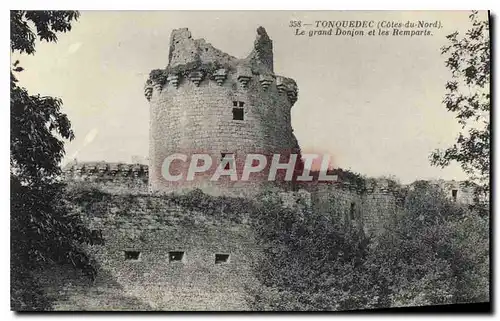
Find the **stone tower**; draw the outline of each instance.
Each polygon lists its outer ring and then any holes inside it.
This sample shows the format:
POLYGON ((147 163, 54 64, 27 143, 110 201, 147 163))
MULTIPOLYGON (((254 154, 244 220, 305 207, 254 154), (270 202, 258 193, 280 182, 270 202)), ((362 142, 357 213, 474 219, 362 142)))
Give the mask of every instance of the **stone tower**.
POLYGON ((277 153, 283 154, 281 162, 286 162, 286 155, 298 152, 299 148, 291 124, 291 108, 297 99, 298 89, 294 80, 275 74, 273 68, 273 43, 263 27, 259 27, 252 51, 248 57, 241 59, 236 58, 217 49, 203 39, 194 40, 187 28, 173 30, 170 41, 169 63, 166 68, 152 71, 145 87, 145 95, 150 103, 149 186, 152 192, 169 192, 199 188, 211 195, 234 195, 251 196, 260 191, 263 185, 269 185, 267 169, 251 175, 249 181, 241 181, 241 168, 248 154, 257 153, 270 157, 277 153), (167 169, 172 175, 183 175, 179 181, 167 181, 162 173, 165 157, 178 153, 189 155, 204 153, 210 155, 213 164, 209 170, 198 174, 190 181, 185 179, 190 160, 174 160, 167 169), (238 181, 228 175, 216 180, 212 180, 215 169, 221 162, 232 163, 238 172, 238 181))

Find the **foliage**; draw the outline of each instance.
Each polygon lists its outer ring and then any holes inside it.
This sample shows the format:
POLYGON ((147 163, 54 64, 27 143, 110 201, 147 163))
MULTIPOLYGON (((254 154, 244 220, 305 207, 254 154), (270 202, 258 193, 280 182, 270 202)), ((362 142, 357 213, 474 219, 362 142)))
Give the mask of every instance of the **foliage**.
POLYGON ((71 124, 66 115, 60 111, 62 103, 60 99, 52 97, 42 97, 38 95, 30 95, 25 88, 19 87, 17 79, 12 75, 11 80, 11 141, 10 145, 11 151, 10 163, 11 167, 11 173, 22 185, 34 186, 40 184, 52 183, 60 172, 59 164, 64 154, 64 143, 62 139, 73 139, 74 135, 71 129, 71 124))
POLYGON ((485 194, 489 189, 490 151, 490 47, 489 26, 489 21, 480 19, 478 12, 474 11, 470 16, 472 26, 461 38, 458 31, 448 35, 449 44, 442 48, 442 54, 447 56, 446 65, 450 70, 452 79, 445 84, 447 92, 443 101, 447 109, 456 114, 456 118, 462 127, 462 131, 453 145, 445 150, 435 150, 430 157, 431 163, 443 167, 447 166, 453 161, 458 162, 471 179, 483 187, 485 194))
POLYGON ((386 226, 385 232, 372 244, 370 257, 366 264, 379 269, 379 274, 388 288, 388 301, 393 306, 401 306, 488 301, 489 235, 488 221, 464 207, 447 200, 441 190, 423 182, 409 192, 404 206, 395 224, 386 226))
MULTIPOLYGON (((50 302, 43 294, 31 273, 46 262, 69 263, 81 269, 91 277, 95 276, 95 269, 89 257, 83 251, 82 244, 93 242, 90 232, 84 227, 79 218, 69 215, 62 198, 62 185, 58 180, 60 169, 59 165, 64 153, 64 140, 70 140, 74 137, 70 122, 65 114, 61 112, 62 101, 58 98, 30 95, 25 88, 20 87, 14 73, 24 70, 16 60, 11 71, 11 146, 10 166, 11 203, 11 305, 13 310, 50 310, 50 302)), ((34 54, 36 37, 43 41, 57 42, 56 32, 65 32, 71 30, 71 22, 79 16, 78 11, 11 11, 11 52, 34 54)))
POLYGON ((35 54, 35 42, 37 37, 41 40, 49 42, 57 42, 57 32, 66 32, 71 30, 71 23, 79 18, 79 12, 75 11, 34 11, 12 10, 10 23, 11 29, 11 50, 21 53, 31 54, 35 54))
POLYGON ((229 64, 225 64, 217 62, 209 62, 203 63, 199 60, 183 64, 172 67, 169 66, 164 69, 155 69, 151 71, 148 79, 149 83, 155 83, 165 85, 168 75, 172 74, 179 75, 183 77, 188 76, 191 71, 200 71, 204 73, 205 77, 213 77, 213 73, 217 70, 223 68, 227 70, 231 70, 234 68, 229 64))
POLYGON ((377 300, 375 295, 366 295, 365 290, 370 288, 371 280, 362 273, 368 243, 360 231, 340 223, 331 217, 317 213, 305 204, 295 208, 285 208, 278 198, 269 195, 262 198, 262 205, 258 208, 254 221, 255 229, 262 244, 265 260, 261 260, 256 272, 265 288, 255 293, 254 307, 258 310, 333 310, 356 309, 375 305, 377 300))
POLYGON ((163 216, 164 224, 170 225, 179 224, 186 224, 191 225, 198 218, 195 212, 203 216, 203 223, 207 220, 212 220, 219 224, 223 222, 241 224, 244 220, 249 218, 255 207, 252 201, 242 198, 222 196, 215 197, 205 194, 200 189, 195 189, 185 194, 150 194, 134 193, 112 194, 97 187, 92 186, 88 181, 83 184, 77 184, 73 183, 66 186, 63 198, 75 209, 75 212, 88 213, 93 216, 100 217, 106 215, 110 205, 114 207, 117 215, 122 216, 133 215, 138 212, 147 211, 152 211, 152 213, 165 212, 165 207, 174 207, 179 206, 190 213, 182 217, 183 221, 178 221, 179 217, 172 217, 166 214, 163 216), (148 203, 144 208, 144 202, 148 203))
POLYGON ((365 238, 362 232, 354 226, 341 223, 335 215, 320 213, 306 206, 285 209, 278 199, 264 196, 262 205, 256 213, 255 229, 262 242, 263 258, 256 267, 256 273, 264 287, 248 289, 253 293, 253 307, 258 310, 283 310, 290 311, 313 310, 346 310, 371 308, 488 301, 489 250, 488 239, 488 221, 467 208, 448 201, 440 190, 423 182, 416 185, 414 190, 409 191, 404 204, 399 210, 395 221, 387 222, 384 229, 380 234, 365 238))

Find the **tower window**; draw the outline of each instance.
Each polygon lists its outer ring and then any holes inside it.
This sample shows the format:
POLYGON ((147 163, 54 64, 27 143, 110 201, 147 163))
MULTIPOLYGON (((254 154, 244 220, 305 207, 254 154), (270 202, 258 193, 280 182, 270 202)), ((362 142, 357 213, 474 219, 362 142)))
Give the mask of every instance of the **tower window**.
POLYGON ((454 189, 452 191, 452 197, 454 202, 458 201, 457 200, 457 198, 458 190, 454 189))
POLYGON ((233 120, 244 120, 244 110, 243 108, 245 104, 243 101, 233 101, 233 120))
POLYGON ((182 251, 172 251, 170 252, 169 253, 169 262, 182 262, 184 259, 184 252, 182 251))
POLYGON ((244 120, 244 115, 243 108, 233 108, 233 120, 244 120))
POLYGON ((124 256, 125 260, 136 261, 138 261, 140 257, 140 251, 124 251, 124 256))
POLYGON ((215 264, 221 264, 228 263, 230 255, 228 254, 215 254, 215 264))

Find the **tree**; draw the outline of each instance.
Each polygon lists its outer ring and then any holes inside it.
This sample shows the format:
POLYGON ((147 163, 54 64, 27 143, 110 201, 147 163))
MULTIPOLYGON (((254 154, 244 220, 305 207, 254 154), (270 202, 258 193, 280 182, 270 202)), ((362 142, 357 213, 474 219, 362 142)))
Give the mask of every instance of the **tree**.
POLYGON ((312 310, 350 310, 377 306, 378 300, 376 293, 378 289, 373 286, 373 280, 363 267, 364 258, 367 252, 368 241, 360 229, 340 220, 337 216, 319 212, 311 207, 304 199, 300 199, 297 205, 292 208, 284 207, 278 195, 270 193, 261 196, 252 223, 265 258, 273 258, 259 260, 255 266, 255 272, 261 284, 255 289, 249 288, 253 296, 252 307, 257 310, 303 311, 312 310))
MULTIPOLYGON (((10 172, 11 194, 11 306, 13 310, 45 310, 50 308, 50 304, 31 273, 46 263, 70 264, 83 270, 92 277, 96 273, 90 257, 84 252, 84 244, 95 241, 91 234, 78 217, 70 215, 62 197, 64 184, 60 180, 60 162, 64 154, 64 140, 72 140, 74 136, 69 119, 61 110, 62 102, 59 98, 30 95, 26 89, 20 86, 15 74, 24 70, 16 60, 11 70, 11 117, 10 172)), ((11 11, 11 52, 34 54, 37 37, 42 41, 57 42, 57 32, 66 32, 71 30, 71 23, 78 18, 79 13, 75 11, 11 11)))
POLYGON ((356 223, 343 221, 341 216, 345 209, 342 203, 332 198, 332 208, 327 212, 312 207, 302 200, 292 207, 284 207, 278 195, 266 194, 259 197, 259 203, 255 210, 252 223, 265 259, 258 260, 254 266, 260 284, 254 288, 249 286, 252 307, 256 310, 345 310, 478 302, 489 302, 489 231, 488 218, 482 217, 467 207, 448 200, 441 189, 422 180, 416 183, 408 192, 403 203, 391 220, 387 220, 377 234, 366 237, 356 223))
POLYGON ((450 43, 442 48, 442 53, 447 58, 445 64, 451 71, 451 80, 446 83, 445 87, 447 92, 443 101, 447 109, 456 114, 456 118, 462 127, 462 131, 453 145, 445 150, 436 150, 430 155, 431 164, 443 167, 448 166, 452 161, 456 161, 469 176, 471 181, 477 183, 486 194, 489 190, 490 152, 490 52, 489 21, 480 19, 477 11, 473 11, 470 17, 472 26, 461 38, 458 31, 446 36, 450 43))

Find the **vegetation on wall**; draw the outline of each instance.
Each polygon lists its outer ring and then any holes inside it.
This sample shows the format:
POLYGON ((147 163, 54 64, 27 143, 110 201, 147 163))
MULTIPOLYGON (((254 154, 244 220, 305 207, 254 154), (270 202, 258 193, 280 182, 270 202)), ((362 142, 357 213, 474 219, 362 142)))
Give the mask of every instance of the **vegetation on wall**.
POLYGON ((214 62, 203 63, 200 61, 197 61, 171 67, 168 67, 164 69, 155 69, 150 72, 149 79, 148 81, 151 83, 155 83, 165 85, 167 80, 168 75, 177 75, 185 77, 192 71, 199 71, 203 72, 206 77, 213 77, 213 73, 217 70, 223 68, 227 70, 233 69, 230 64, 225 64, 214 62))
POLYGON ((78 211, 82 216, 106 216, 111 206, 117 216, 134 216, 140 213, 149 212, 154 214, 163 213, 162 217, 166 225, 181 224, 193 224, 197 218, 195 213, 199 213, 205 219, 222 222, 241 224, 254 211, 255 205, 251 200, 223 196, 215 197, 205 194, 200 189, 195 189, 185 194, 143 194, 139 193, 119 194, 113 194, 81 182, 77 184, 70 184, 65 190, 64 199, 68 202, 68 206, 72 206, 74 211, 78 211), (175 217, 168 214, 170 208, 181 207, 188 213, 182 217, 175 217))
POLYGON ((296 195, 294 206, 284 206, 282 194, 269 191, 259 196, 259 203, 241 198, 209 196, 197 189, 183 195, 111 194, 81 183, 68 188, 65 198, 83 209, 82 215, 105 215, 109 204, 114 208, 113 215, 121 216, 134 215, 146 208, 153 213, 163 213, 163 224, 189 227, 200 222, 207 224, 212 221, 217 223, 241 224, 246 217, 261 249, 260 259, 252 263, 258 283, 246 287, 252 310, 300 311, 305 310, 344 310, 489 301, 489 222, 467 207, 448 200, 439 188, 422 181, 417 183, 408 193, 394 220, 386 222, 382 233, 368 238, 359 226, 337 219, 334 213, 322 213, 313 209, 307 199, 296 195), (170 213, 168 208, 182 206, 182 214, 170 213), (200 221, 197 213, 206 220, 200 221))
POLYGON ((489 301, 489 230, 488 221, 468 209, 447 200, 440 190, 427 184, 418 184, 407 196, 397 215, 397 221, 387 222, 384 233, 376 237, 366 238, 359 230, 343 224, 323 213, 317 213, 306 207, 290 209, 282 208, 277 200, 272 198, 262 198, 263 202, 256 214, 255 229, 262 244, 265 260, 261 260, 255 269, 263 287, 250 288, 254 310, 341 310, 470 302, 489 301))
MULTIPOLYGON (((64 154, 64 140, 71 140, 74 136, 70 122, 65 114, 61 112, 62 101, 58 98, 29 94, 25 88, 20 86, 16 74, 24 70, 16 60, 11 69, 10 76, 11 109, 10 118, 11 128, 10 137, 11 235, 11 308, 16 311, 37 310, 46 310, 51 308, 51 302, 42 292, 31 273, 43 264, 50 262, 61 264, 69 264, 84 271, 91 277, 96 273, 91 260, 81 246, 92 241, 92 236, 82 223, 79 217, 69 215, 62 199, 62 184, 57 180, 60 173, 60 162, 64 154)), ((78 17, 80 13, 73 11, 11 11, 11 52, 34 54, 36 41, 57 42, 57 32, 66 32, 71 30, 71 25, 78 17)))

